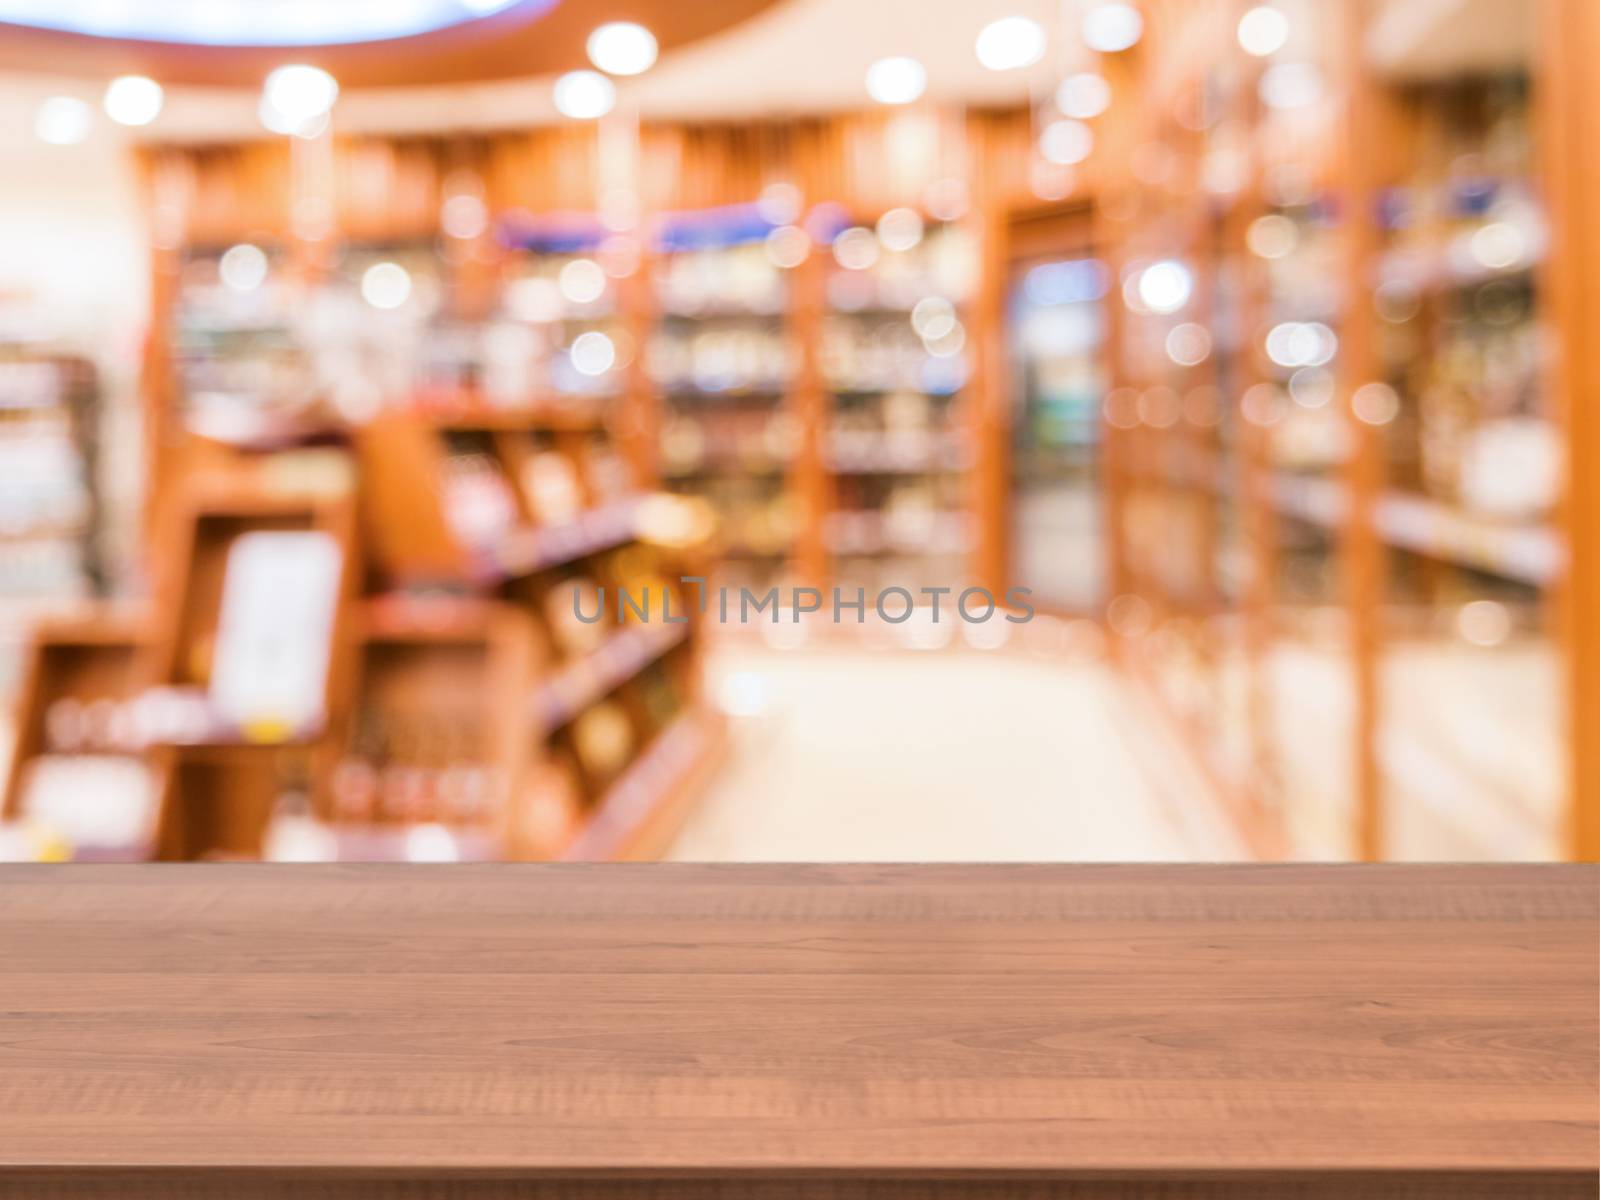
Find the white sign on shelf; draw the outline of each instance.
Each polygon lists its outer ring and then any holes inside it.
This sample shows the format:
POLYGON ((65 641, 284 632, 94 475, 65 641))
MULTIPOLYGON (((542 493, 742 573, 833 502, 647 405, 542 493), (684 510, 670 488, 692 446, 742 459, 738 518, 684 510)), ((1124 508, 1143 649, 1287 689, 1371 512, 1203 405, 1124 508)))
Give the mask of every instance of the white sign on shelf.
POLYGON ((261 531, 242 534, 229 548, 210 688, 210 699, 221 721, 242 728, 269 726, 290 731, 313 725, 323 717, 324 696, 339 589, 342 560, 340 546, 330 534, 312 531, 261 531))

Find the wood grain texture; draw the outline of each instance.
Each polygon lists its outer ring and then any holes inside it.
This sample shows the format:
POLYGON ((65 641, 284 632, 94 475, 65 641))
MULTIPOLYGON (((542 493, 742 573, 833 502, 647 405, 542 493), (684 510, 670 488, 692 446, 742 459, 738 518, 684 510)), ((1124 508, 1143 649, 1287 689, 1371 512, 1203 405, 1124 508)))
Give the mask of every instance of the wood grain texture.
POLYGON ((654 1196, 1099 1196, 1592 1195, 1600 1158, 1600 869, 1589 867, 895 867, 725 866, 229 867, 7 868, 0 872, 0 1196, 205 1195, 226 1177, 229 1196, 527 1197, 654 1196))

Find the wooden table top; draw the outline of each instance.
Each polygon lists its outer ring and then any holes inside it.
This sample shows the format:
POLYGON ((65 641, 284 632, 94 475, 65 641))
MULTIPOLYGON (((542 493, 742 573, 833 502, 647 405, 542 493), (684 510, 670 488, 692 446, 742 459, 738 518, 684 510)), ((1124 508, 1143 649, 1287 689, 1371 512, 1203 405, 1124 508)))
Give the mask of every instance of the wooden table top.
POLYGON ((1314 1179, 1345 1173, 1500 1173, 1499 1195, 1524 1194, 1503 1180, 1538 1179, 1556 1190, 1600 1170, 1600 868, 1463 866, 456 866, 278 867, 226 866, 0 868, 0 1192, 145 1168, 150 1180, 226 1170, 239 1179, 443 1178, 488 1181, 586 1176, 1101 1179, 1314 1179))

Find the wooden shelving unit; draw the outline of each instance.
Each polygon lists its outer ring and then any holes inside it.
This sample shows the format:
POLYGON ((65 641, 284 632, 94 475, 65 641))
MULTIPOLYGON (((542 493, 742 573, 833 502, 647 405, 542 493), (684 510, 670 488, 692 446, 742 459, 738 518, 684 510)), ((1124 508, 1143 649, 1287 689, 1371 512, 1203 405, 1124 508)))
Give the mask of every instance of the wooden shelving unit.
MULTIPOLYGON (((387 551, 407 539, 370 536, 389 522, 419 534, 414 505, 397 513, 359 484, 355 494, 332 497, 242 490, 191 496, 183 505, 152 616, 139 624, 101 619, 40 633, 20 711, 22 735, 4 800, 7 818, 37 826, 41 844, 66 857, 79 852, 54 811, 39 807, 39 769, 115 756, 128 764, 123 774, 148 781, 149 828, 135 841, 82 847, 87 857, 415 859, 549 858, 651 854, 663 849, 720 749, 721 723, 699 695, 700 616, 674 579, 700 570, 692 547, 652 537, 650 500, 629 500, 625 522, 592 505, 566 523, 516 527, 522 550, 501 552, 485 574, 465 552, 452 560, 428 546, 420 558, 392 558, 387 551), (330 620, 299 619, 292 597, 316 590, 316 578, 296 584, 296 563, 262 564, 260 535, 323 534, 333 548, 330 620), (240 688, 240 667, 262 652, 273 655, 256 669, 270 678, 273 662, 310 654, 313 696, 240 688), (239 616, 237 591, 247 581, 256 600, 292 610, 294 629, 260 629, 261 613, 239 616), (358 584, 408 580, 408 590, 359 593, 358 584), (458 575, 411 573, 451 562, 470 569, 458 575), (288 592, 277 598, 261 586, 275 569, 288 592), (293 645, 306 628, 315 645, 293 645), (247 545, 259 561, 240 562, 247 545)), ((414 441, 428 445, 461 419, 407 418, 414 441)), ((354 478, 389 454, 389 441, 364 447, 354 478)), ((518 432, 531 438, 547 432, 535 422, 518 432)), ((431 528, 448 531, 449 518, 436 513, 431 528)), ((276 549, 303 554, 303 543, 276 549)))
MULTIPOLYGON (((718 124, 570 127, 459 137, 321 139, 288 147, 272 142, 223 150, 152 149, 146 159, 152 190, 167 210, 185 210, 191 246, 161 252, 157 275, 157 323, 170 328, 185 287, 218 289, 220 254, 242 241, 262 251, 274 280, 240 308, 274 307, 285 326, 304 297, 354 296, 365 267, 380 258, 402 264, 436 311, 412 336, 410 399, 426 407, 469 401, 496 408, 596 406, 605 412, 612 441, 641 484, 705 496, 721 511, 723 566, 753 581, 795 580, 826 588, 838 575, 880 574, 890 561, 931 582, 970 583, 999 555, 998 456, 985 448, 1005 436, 1004 413, 988 398, 1000 377, 978 366, 1004 315, 977 295, 987 220, 1027 187, 1019 146, 1027 125, 1013 109, 961 111, 919 105, 906 112, 767 122, 752 130, 718 124), (885 215, 924 226, 922 237, 878 239, 879 261, 855 271, 837 266, 834 238, 857 225, 873 230, 885 215), (929 379, 848 378, 852 347, 867 361, 892 331, 931 366, 929 379), (918 300, 949 300, 961 350, 930 355, 909 322, 918 300), (587 333, 606 337, 612 365, 592 377, 573 372, 575 342, 587 333), (618 179, 634 190, 631 212, 616 209, 618 179), (980 145, 1003 165, 978 171, 980 145), (555 172, 552 162, 591 168, 555 172)), ((156 361, 147 372, 147 413, 169 455, 179 453, 182 371, 156 361)), ((365 422, 370 398, 323 389, 313 419, 288 422, 294 429, 365 422)), ((373 377, 393 375, 407 355, 390 354, 373 377)))
MULTIPOLYGON (((1348 3, 1297 9, 1290 44, 1264 61, 1244 54, 1234 32, 1247 4, 1163 5, 1141 50, 1144 162, 1165 164, 1140 187, 1136 217, 1115 222, 1108 256, 1123 283, 1106 435, 1118 477, 1111 525, 1131 574, 1109 610, 1125 658, 1206 767, 1261 853, 1540 858, 1574 852, 1567 813, 1594 804, 1581 777, 1560 771, 1562 737, 1578 738, 1556 663, 1582 642, 1558 642, 1550 619, 1579 535, 1546 492, 1504 487, 1556 481, 1559 452, 1579 431, 1554 408, 1555 382, 1531 348, 1545 313, 1544 258, 1564 251, 1544 206, 1552 177, 1533 157, 1528 79, 1548 76, 1513 45, 1492 65, 1459 70, 1432 52, 1425 75, 1373 62, 1369 30, 1383 5, 1348 3), (1194 289, 1171 313, 1141 311, 1138 271, 1163 260, 1184 265, 1194 289)), ((1547 27, 1537 62, 1552 61, 1547 27)))
POLYGON ((141 755, 133 702, 153 679, 150 632, 144 623, 123 613, 116 614, 47 622, 34 629, 24 665, 16 709, 19 718, 0 811, 7 821, 35 820, 30 839, 33 853, 44 860, 73 856, 94 862, 148 858, 154 851, 159 817, 160 770, 141 755))
MULTIPOLYGON (((593 626, 572 619, 574 591, 673 591, 673 621, 690 609, 676 576, 700 573, 704 522, 641 489, 636 371, 639 290, 612 277, 563 279, 573 261, 585 272, 606 252, 588 221, 563 243, 510 220, 495 241, 486 209, 441 221, 440 206, 482 190, 439 150, 439 177, 429 176, 426 148, 408 147, 391 166, 408 180, 391 211, 367 210, 340 251, 296 225, 289 202, 269 220, 231 227, 215 206, 191 214, 205 246, 168 249, 158 261, 159 326, 178 353, 158 352, 146 376, 159 486, 151 497, 149 568, 158 581, 146 629, 121 652, 142 671, 129 704, 158 719, 123 746, 152 780, 149 835, 120 855, 171 858, 497 859, 651 855, 663 850, 720 748, 721 722, 700 696, 700 626, 616 612, 593 626), (273 711, 217 713, 229 588, 241 547, 255 534, 326 534, 338 575, 332 618, 321 628, 322 684, 295 722, 273 711), (618 360, 590 373, 577 370, 581 338, 603 334, 618 360), (196 391, 225 419, 196 418, 196 391), (364 363, 384 403, 360 391, 364 363)), ((44 828, 50 817, 30 805, 30 763, 52 748, 37 734, 21 746, 6 804, 8 817, 44 828)), ((200 197, 223 195, 228 168, 201 156, 189 165, 200 197)), ((24 702, 24 726, 38 731, 56 697, 37 688, 24 702)), ((42 679, 65 651, 41 641, 42 679)))

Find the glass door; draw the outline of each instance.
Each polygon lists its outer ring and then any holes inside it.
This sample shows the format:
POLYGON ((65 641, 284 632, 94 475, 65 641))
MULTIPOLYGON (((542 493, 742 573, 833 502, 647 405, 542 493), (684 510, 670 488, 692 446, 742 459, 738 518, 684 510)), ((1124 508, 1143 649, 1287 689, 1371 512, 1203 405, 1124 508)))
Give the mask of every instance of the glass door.
POLYGON ((1028 257, 1014 263, 1007 298, 1008 337, 1013 384, 1010 557, 1010 585, 1032 589, 1032 603, 1044 609, 1083 613, 1098 612, 1106 597, 1105 549, 1098 469, 1102 404, 1107 385, 1104 358, 1106 323, 1101 304, 1107 290, 1107 267, 1082 246, 1028 257))

